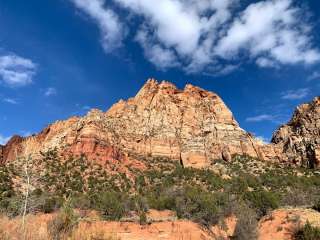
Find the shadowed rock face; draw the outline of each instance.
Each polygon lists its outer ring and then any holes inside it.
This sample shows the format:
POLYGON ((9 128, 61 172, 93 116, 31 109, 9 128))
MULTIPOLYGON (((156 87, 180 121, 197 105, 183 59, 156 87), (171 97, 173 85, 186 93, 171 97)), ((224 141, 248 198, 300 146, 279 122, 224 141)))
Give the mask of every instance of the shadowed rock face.
POLYGON ((292 119, 286 124, 280 127, 273 135, 272 142, 282 147, 284 153, 290 162, 297 164, 309 165, 309 167, 320 167, 320 97, 316 97, 311 103, 305 104, 298 106, 293 115, 292 119))
POLYGON ((0 144, 0 163, 2 164, 8 159, 13 159, 20 155, 21 151, 21 143, 25 140, 21 137, 16 135, 17 136, 13 136, 8 143, 4 146, 1 146, 0 144))
POLYGON ((190 166, 199 168, 209 166, 211 160, 223 158, 229 162, 232 154, 244 154, 266 160, 287 161, 287 152, 282 149, 286 146, 281 138, 274 137, 274 143, 266 145, 256 139, 239 127, 231 112, 218 95, 188 84, 183 90, 179 90, 172 84, 168 82, 159 82, 150 78, 134 98, 125 101, 121 100, 105 112, 93 109, 84 117, 74 117, 64 121, 59 121, 49 126, 37 135, 25 138, 13 139, 5 146, 0 149, 1 162, 10 161, 18 155, 26 155, 31 154, 35 157, 41 151, 57 148, 64 156, 85 154, 88 159, 97 161, 113 169, 121 168, 125 166, 144 168, 142 164, 130 155, 141 155, 162 156, 171 158, 181 162, 185 166, 190 166))

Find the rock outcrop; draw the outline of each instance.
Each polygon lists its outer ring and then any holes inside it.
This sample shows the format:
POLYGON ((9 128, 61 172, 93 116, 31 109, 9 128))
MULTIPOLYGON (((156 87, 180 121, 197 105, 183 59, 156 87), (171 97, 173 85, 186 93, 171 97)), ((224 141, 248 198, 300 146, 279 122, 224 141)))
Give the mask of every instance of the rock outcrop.
POLYGON ((297 163, 311 158, 318 164, 319 154, 319 97, 310 104, 299 107, 290 123, 280 128, 273 138, 273 144, 264 144, 242 129, 234 118, 232 113, 218 95, 191 85, 186 85, 182 91, 172 84, 164 81, 160 83, 151 78, 134 97, 126 101, 122 100, 115 104, 106 112, 93 109, 85 117, 73 117, 65 121, 58 121, 50 125, 38 134, 27 138, 15 137, 5 146, 0 148, 0 162, 4 163, 22 155, 28 155, 37 156, 42 151, 56 148, 65 156, 85 154, 89 160, 94 160, 117 171, 124 166, 136 168, 144 168, 143 163, 138 161, 136 155, 167 157, 178 161, 185 166, 200 168, 209 166, 212 160, 221 158, 229 162, 233 154, 247 155, 269 161, 286 161, 298 158, 297 163))
POLYGON ((106 114, 107 117, 115 132, 123 139, 122 145, 128 151, 147 155, 158 156, 166 156, 180 161, 186 166, 201 167, 208 166, 211 159, 221 159, 230 160, 232 154, 245 154, 256 157, 260 157, 259 144, 252 136, 239 127, 231 112, 218 95, 204 90, 194 86, 188 85, 182 90, 177 89, 174 85, 168 82, 163 82, 159 83, 154 80, 149 80, 134 98, 125 101, 121 101, 113 106, 106 114))
MULTIPOLYGON (((233 216, 226 217, 219 225, 214 225, 209 228, 205 228, 193 222, 187 220, 183 220, 160 218, 159 221, 153 221, 146 225, 141 225, 137 222, 120 222, 102 221, 98 215, 89 212, 84 214, 85 220, 79 221, 78 225, 74 227, 70 233, 72 239, 106 239, 139 240, 143 239, 154 240, 175 240, 179 239, 206 240, 226 240, 235 239, 235 230, 237 226, 237 218, 233 216)), ((320 213, 314 210, 298 208, 287 208, 285 209, 278 209, 273 211, 266 216, 259 220, 257 227, 257 240, 294 240, 294 233, 308 222, 314 227, 320 227, 320 213)), ((26 229, 29 239, 50 239, 50 235, 48 231, 49 222, 56 217, 56 213, 50 214, 39 214, 27 216, 28 223, 26 229)), ((21 225, 21 216, 10 218, 1 215, 0 220, 0 230, 3 238, 17 240, 21 239, 22 230, 21 225)), ((158 212, 161 217, 166 213, 158 212)))
POLYGON ((258 240, 270 240, 274 239, 281 240, 295 240, 294 234, 298 229, 302 227, 308 222, 314 227, 320 227, 320 212, 311 209, 295 208, 283 208, 279 209, 273 211, 266 216, 260 219, 257 230, 258 230, 258 240))
POLYGON ((298 106, 293 115, 292 119, 286 124, 280 127, 274 134, 272 140, 273 143, 281 147, 285 156, 286 156, 288 161, 300 165, 307 165, 312 168, 320 166, 320 97, 315 97, 311 103, 298 106))
POLYGON ((92 110, 82 118, 74 117, 64 121, 59 121, 46 128, 38 135, 22 139, 11 140, 4 148, 3 161, 8 161, 19 155, 31 154, 36 155, 39 150, 46 150, 56 148, 65 154, 84 154, 90 159, 94 159, 103 163, 121 159, 126 162, 126 156, 120 154, 119 149, 135 154, 168 157, 180 161, 184 166, 203 167, 208 166, 212 159, 224 158, 228 162, 233 154, 245 154, 255 157, 264 157, 260 149, 263 144, 256 140, 249 134, 239 127, 231 112, 218 95, 188 84, 182 91, 168 81, 159 83, 151 78, 135 96, 127 101, 122 100, 113 106, 106 113, 98 110, 92 110), (13 141, 17 143, 12 145, 13 141))

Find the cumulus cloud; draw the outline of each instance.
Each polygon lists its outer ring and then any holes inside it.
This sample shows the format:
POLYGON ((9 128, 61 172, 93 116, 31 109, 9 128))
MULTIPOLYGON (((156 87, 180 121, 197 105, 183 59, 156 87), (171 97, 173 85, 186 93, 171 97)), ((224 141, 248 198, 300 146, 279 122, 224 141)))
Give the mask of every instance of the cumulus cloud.
POLYGON ((32 60, 28 59, 12 54, 10 55, 0 56, 0 75, 2 82, 12 87, 19 87, 27 85, 31 83, 32 83, 32 79, 36 72, 36 65, 32 60))
POLYGON ((10 137, 6 137, 0 134, 0 145, 4 145, 9 141, 10 137))
POLYGON ((220 71, 225 67, 238 66, 240 62, 254 62, 260 67, 276 67, 282 64, 312 64, 320 60, 319 50, 313 44, 311 27, 302 9, 294 4, 292 0, 267 0, 249 4, 242 11, 241 0, 163 0, 155 2, 148 0, 115 0, 107 6, 104 0, 71 0, 81 9, 95 19, 106 39, 103 43, 106 49, 112 48, 115 43, 120 43, 124 34, 124 24, 132 27, 130 36, 135 36, 135 40, 140 44, 147 59, 159 68, 165 69, 178 66, 188 72, 198 72, 203 70, 220 71), (112 9, 115 4, 117 8, 123 8, 133 17, 128 21, 116 15, 112 9), (136 16, 138 21, 131 20, 136 16))
POLYGON ((45 90, 44 95, 47 97, 52 96, 57 94, 57 90, 55 89, 56 88, 50 87, 45 90))
POLYGON ((284 92, 281 94, 281 98, 285 100, 297 100, 302 99, 306 97, 310 94, 310 89, 308 88, 301 88, 299 89, 293 90, 289 90, 284 92))
POLYGON ((125 31, 122 23, 119 19, 116 13, 112 10, 104 6, 104 0, 71 0, 75 5, 76 7, 80 9, 91 17, 98 25, 100 29, 101 33, 101 41, 104 48, 106 52, 109 52, 116 48, 120 47, 122 45, 122 41, 125 31))
POLYGON ((176 66, 179 64, 177 60, 177 58, 175 54, 171 49, 167 49, 162 46, 158 44, 151 43, 150 38, 147 33, 146 31, 140 30, 137 35, 136 37, 136 41, 140 43, 144 50, 146 58, 157 67, 160 69, 165 69, 171 67, 176 66))
POLYGON ((259 115, 251 117, 246 118, 246 121, 249 122, 255 122, 270 121, 274 121, 276 118, 276 116, 268 114, 263 114, 259 115))

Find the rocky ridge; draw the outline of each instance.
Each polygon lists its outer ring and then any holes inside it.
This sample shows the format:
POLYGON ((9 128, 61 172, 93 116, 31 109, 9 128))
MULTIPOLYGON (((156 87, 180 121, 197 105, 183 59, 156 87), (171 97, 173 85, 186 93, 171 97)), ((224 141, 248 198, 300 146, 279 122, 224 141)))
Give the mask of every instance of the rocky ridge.
POLYGON ((295 111, 291 120, 286 124, 280 127, 273 135, 272 142, 277 145, 279 145, 283 152, 289 162, 300 165, 309 165, 310 168, 319 167, 320 163, 320 97, 315 97, 311 103, 307 104, 303 104, 297 107, 295 111))
POLYGON ((115 104, 106 112, 93 109, 84 117, 73 117, 64 121, 58 121, 50 125, 37 135, 24 138, 15 136, 4 146, 0 146, 0 162, 4 163, 17 157, 29 155, 36 156, 42 151, 56 148, 65 156, 85 154, 88 159, 97 161, 116 171, 123 170, 128 166, 135 168, 144 168, 143 163, 139 162, 135 155, 167 157, 178 161, 185 166, 200 168, 209 166, 212 160, 217 159, 231 160, 233 154, 246 155, 268 161, 278 161, 298 163, 309 162, 319 163, 319 136, 320 102, 318 97, 310 104, 305 104, 297 108, 293 118, 288 124, 283 126, 275 133, 271 144, 265 144, 240 128, 232 113, 218 95, 191 85, 186 85, 182 91, 171 83, 164 81, 160 83, 153 79, 149 79, 136 96, 126 101, 122 100, 115 104))

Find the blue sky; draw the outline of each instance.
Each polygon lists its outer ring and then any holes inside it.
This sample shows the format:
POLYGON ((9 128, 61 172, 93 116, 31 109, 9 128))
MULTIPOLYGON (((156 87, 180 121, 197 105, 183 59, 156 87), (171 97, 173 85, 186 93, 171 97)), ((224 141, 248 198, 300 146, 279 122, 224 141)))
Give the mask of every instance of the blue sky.
POLYGON ((163 0, 159 1, 143 0, 57 0, 53 1, 33 0, 26 1, 16 0, 2 0, 0 7, 0 143, 4 143, 11 136, 15 134, 26 135, 38 132, 50 123, 76 115, 83 115, 91 108, 107 109, 120 99, 126 99, 134 95, 148 78, 153 77, 159 80, 168 80, 180 87, 190 83, 218 93, 233 112, 241 127, 261 137, 269 139, 272 133, 279 125, 288 121, 294 109, 298 104, 309 101, 320 93, 320 2, 313 0, 298 1, 292 0, 270 0, 260 1, 238 0, 163 0))

